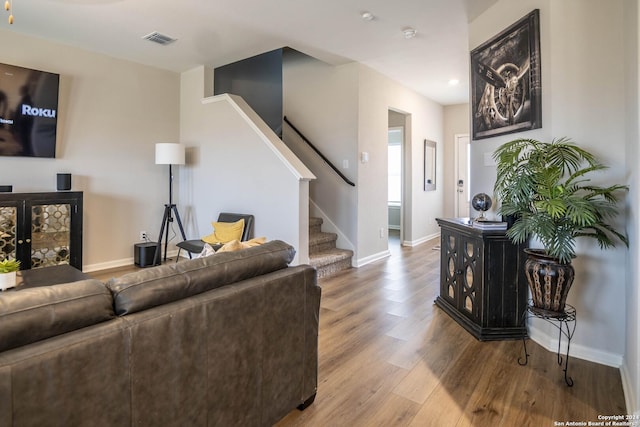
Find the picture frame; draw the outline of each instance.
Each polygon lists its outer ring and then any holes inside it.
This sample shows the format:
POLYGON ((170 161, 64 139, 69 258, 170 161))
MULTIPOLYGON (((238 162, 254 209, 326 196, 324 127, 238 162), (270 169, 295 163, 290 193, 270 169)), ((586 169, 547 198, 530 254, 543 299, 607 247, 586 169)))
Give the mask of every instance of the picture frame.
POLYGON ((472 139, 475 140, 534 129, 542 127, 541 106, 541 79, 539 9, 536 9, 491 39, 470 52, 471 103, 472 139))

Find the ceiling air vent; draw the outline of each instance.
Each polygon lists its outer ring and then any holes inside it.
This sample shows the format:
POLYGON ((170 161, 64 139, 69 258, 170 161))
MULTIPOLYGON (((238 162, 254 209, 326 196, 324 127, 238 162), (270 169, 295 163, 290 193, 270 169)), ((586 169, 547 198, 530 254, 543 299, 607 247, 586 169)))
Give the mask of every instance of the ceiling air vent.
POLYGON ((144 36, 143 39, 144 39, 157 43, 161 45, 167 45, 177 40, 177 39, 171 37, 160 33, 156 31, 153 32, 144 36))

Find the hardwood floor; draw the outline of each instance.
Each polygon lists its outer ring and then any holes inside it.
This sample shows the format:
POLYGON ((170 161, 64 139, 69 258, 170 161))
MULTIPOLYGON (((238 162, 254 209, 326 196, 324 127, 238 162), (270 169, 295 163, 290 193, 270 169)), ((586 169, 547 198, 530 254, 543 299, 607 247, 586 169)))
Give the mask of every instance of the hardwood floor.
POLYGON ((617 369, 573 358, 569 370, 575 382, 574 388, 567 387, 555 355, 529 340, 528 345, 531 356, 527 366, 520 366, 516 361, 522 354, 522 341, 479 342, 433 304, 439 288, 439 250, 434 250, 435 240, 413 248, 400 248, 397 241, 390 243, 393 257, 356 269, 352 269, 319 282, 323 290, 320 315, 318 393, 315 402, 304 411, 293 411, 279 423, 279 427, 294 426, 553 426, 555 421, 597 421, 598 414, 626 414, 620 374, 617 369))
MULTIPOLYGON (((439 251, 434 249, 437 239, 413 248, 401 247, 396 239, 389 245, 393 257, 356 269, 352 269, 319 282, 323 290, 320 315, 318 393, 315 402, 303 412, 294 410, 278 423, 279 427, 304 426, 554 426, 554 421, 598 421, 597 415, 626 414, 620 374, 617 369, 573 358, 569 369, 576 384, 571 388, 566 386, 555 355, 529 340, 528 347, 531 355, 527 367, 518 365, 517 360, 522 354, 522 341, 479 342, 433 304, 439 288, 439 251)), ((102 280, 131 271, 135 266, 91 274, 102 280)))

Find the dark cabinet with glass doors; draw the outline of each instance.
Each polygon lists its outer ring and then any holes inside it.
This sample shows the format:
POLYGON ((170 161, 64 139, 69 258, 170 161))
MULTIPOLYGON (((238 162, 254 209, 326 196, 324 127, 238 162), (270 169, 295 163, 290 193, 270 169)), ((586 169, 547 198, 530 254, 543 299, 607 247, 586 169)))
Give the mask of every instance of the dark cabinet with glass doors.
POLYGON ((47 192, 45 193, 0 193, 0 259, 15 258, 21 262, 21 270, 63 264, 68 264, 82 271, 83 192, 47 192))
POLYGON ((510 241, 502 230, 483 230, 472 226, 468 219, 456 218, 452 219, 437 219, 441 232, 441 249, 440 294, 436 300, 436 304, 479 340, 495 340, 520 338, 526 335, 526 327, 523 321, 523 314, 526 308, 528 291, 524 271, 524 246, 516 246, 510 241))

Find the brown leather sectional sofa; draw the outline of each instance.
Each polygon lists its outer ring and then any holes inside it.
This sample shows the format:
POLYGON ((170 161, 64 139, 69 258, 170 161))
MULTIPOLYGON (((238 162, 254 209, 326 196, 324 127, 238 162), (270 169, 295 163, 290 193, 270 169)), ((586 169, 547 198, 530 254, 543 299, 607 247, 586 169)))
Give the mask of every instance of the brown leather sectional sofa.
POLYGON ((0 294, 0 426, 270 426, 297 407, 305 407, 314 400, 317 384, 317 348, 320 289, 317 285, 315 268, 307 266, 288 267, 295 253, 292 247, 282 241, 273 241, 257 247, 151 268, 110 280, 105 284, 94 279, 0 294))

